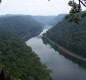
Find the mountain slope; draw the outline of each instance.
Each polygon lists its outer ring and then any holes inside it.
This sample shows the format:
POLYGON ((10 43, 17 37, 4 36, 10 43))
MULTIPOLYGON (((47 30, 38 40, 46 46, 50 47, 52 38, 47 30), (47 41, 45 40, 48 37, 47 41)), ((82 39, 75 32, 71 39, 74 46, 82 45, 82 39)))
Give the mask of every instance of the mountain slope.
POLYGON ((78 55, 86 58, 86 17, 82 19, 80 23, 81 24, 69 23, 68 21, 64 20, 61 22, 57 24, 51 29, 48 31, 47 32, 45 35, 49 38, 55 42, 59 44, 63 47, 78 55))
POLYGON ((67 14, 60 14, 58 15, 52 20, 48 23, 49 25, 54 26, 63 20, 66 15, 67 14))
POLYGON ((3 69, 9 71, 11 79, 9 80, 19 80, 17 79, 25 80, 51 80, 51 78, 49 74, 49 71, 46 67, 46 66, 40 63, 40 60, 36 54, 32 51, 31 47, 27 46, 26 46, 25 42, 24 42, 19 38, 12 33, 5 30, 3 30, 0 26, 0 73, 2 68, 3 69))
POLYGON ((49 22, 57 16, 33 16, 33 18, 44 25, 48 25, 49 22))
POLYGON ((19 36, 23 39, 25 40, 31 38, 33 36, 37 35, 42 29, 42 24, 38 23, 37 21, 32 18, 32 16, 20 15, 11 15, 7 16, 1 16, 0 19, 0 27, 1 27, 5 30, 7 30, 13 33, 18 36, 19 36))

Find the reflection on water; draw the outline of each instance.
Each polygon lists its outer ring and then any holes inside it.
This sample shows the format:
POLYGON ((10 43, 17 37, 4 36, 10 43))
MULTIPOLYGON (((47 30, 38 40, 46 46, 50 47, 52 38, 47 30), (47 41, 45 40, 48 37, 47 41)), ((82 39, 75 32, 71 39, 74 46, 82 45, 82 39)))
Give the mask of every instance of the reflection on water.
POLYGON ((46 64, 52 71, 51 75, 53 79, 54 80, 86 80, 86 64, 72 58, 67 55, 64 55, 61 51, 59 52, 56 47, 54 47, 45 41, 44 42, 43 44, 43 40, 40 38, 35 37, 33 38, 32 38, 26 42, 27 45, 32 47, 33 51, 37 53, 37 54, 40 58, 42 63, 46 64), (45 43, 47 44, 44 44, 45 43))
POLYGON ((84 62, 71 56, 65 53, 58 49, 58 47, 48 42, 46 39, 42 38, 44 44, 48 45, 49 44, 55 51, 59 51, 59 54, 62 55, 66 58, 77 64, 82 67, 86 69, 86 62, 84 62))

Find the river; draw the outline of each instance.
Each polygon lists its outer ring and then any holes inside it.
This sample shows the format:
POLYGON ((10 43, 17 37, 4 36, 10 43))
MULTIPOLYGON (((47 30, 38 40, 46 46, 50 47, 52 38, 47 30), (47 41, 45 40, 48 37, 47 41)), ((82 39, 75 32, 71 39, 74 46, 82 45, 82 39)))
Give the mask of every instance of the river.
POLYGON ((47 44, 47 45, 43 43, 43 40, 41 38, 42 34, 46 32, 48 29, 44 29, 43 32, 39 33, 41 34, 37 36, 32 38, 27 41, 26 42, 27 46, 31 46, 34 52, 38 53, 37 54, 40 58, 42 63, 46 65, 47 67, 48 65, 48 68, 52 70, 52 71, 51 75, 53 80, 86 80, 86 67, 84 66, 84 62, 82 66, 82 64, 79 63, 81 62, 72 59, 72 60, 67 57, 63 56, 65 55, 60 54, 60 52, 53 49, 50 45, 51 44, 47 44))

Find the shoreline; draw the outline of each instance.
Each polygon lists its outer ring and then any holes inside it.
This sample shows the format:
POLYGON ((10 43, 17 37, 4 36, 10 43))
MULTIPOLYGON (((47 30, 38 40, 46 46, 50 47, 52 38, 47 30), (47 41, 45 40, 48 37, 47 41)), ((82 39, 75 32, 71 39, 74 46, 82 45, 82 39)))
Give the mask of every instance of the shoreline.
POLYGON ((82 56, 77 55, 70 51, 61 46, 57 43, 53 41, 46 36, 44 35, 43 37, 49 41, 49 42, 57 47, 58 47, 58 49, 65 53, 66 54, 67 54, 79 60, 86 62, 86 58, 80 57, 82 56))

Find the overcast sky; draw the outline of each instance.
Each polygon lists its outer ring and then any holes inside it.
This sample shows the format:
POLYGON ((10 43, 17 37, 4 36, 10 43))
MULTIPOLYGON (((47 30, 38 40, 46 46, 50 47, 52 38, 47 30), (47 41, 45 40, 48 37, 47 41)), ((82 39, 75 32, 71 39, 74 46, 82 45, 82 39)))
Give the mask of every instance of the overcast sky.
POLYGON ((50 0, 52 1, 44 0, 1 0, 3 1, 0 6, 0 15, 9 14, 20 14, 35 15, 57 15, 61 13, 68 13, 70 9, 70 8, 67 3, 68 3, 69 0, 50 0))

